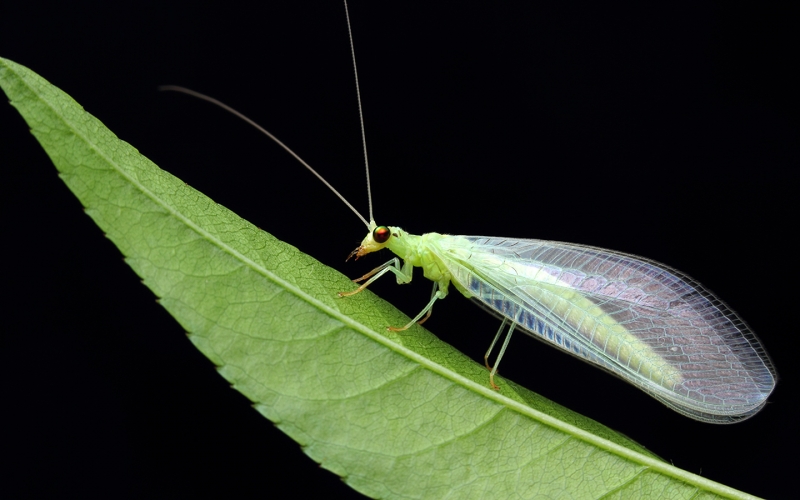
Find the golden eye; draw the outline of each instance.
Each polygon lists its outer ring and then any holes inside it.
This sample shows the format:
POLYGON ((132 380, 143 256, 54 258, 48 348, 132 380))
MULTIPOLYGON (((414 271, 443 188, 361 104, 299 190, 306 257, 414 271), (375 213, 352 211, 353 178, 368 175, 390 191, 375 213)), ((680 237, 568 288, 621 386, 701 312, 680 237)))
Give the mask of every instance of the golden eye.
POLYGON ((373 234, 373 240, 378 243, 385 243, 391 237, 391 232, 388 227, 384 226, 379 226, 374 229, 373 234))

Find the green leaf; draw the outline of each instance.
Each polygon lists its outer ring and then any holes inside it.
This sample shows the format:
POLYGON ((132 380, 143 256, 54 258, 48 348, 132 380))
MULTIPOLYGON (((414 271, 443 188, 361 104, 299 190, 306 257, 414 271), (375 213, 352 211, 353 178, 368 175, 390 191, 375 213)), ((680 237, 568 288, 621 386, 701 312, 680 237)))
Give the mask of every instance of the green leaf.
POLYGON ((255 408, 304 447, 305 453, 362 493, 378 498, 496 498, 552 496, 580 497, 671 498, 707 497, 746 498, 750 496, 670 466, 625 437, 505 380, 499 394, 488 387, 486 370, 419 326, 400 334, 387 332, 385 326, 403 324, 408 318, 369 292, 340 300, 335 293, 353 288, 353 284, 344 276, 264 232, 162 170, 118 138, 68 96, 25 67, 0 58, 0 83, 60 172, 60 176, 146 284, 187 331, 192 342, 219 367, 219 373, 254 403, 255 408))

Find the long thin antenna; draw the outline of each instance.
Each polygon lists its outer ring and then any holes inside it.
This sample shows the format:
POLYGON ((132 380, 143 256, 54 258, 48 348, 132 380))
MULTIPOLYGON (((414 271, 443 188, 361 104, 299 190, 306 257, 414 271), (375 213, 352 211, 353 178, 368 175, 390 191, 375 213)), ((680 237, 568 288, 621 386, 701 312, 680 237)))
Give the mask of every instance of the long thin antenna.
POLYGON ((314 169, 274 135, 246 116, 233 108, 209 96, 180 86, 168 85, 158 87, 159 91, 175 91, 187 94, 214 104, 231 113, 251 125, 271 139, 284 149, 304 166, 321 181, 354 212, 369 229, 370 225, 366 220, 335 188, 314 169))
POLYGON ((371 193, 370 171, 369 169, 367 149, 365 134, 365 128, 362 107, 355 54, 354 45, 347 1, 344 0, 349 38, 350 39, 351 51, 355 76, 355 82, 357 95, 359 116, 360 117, 361 131, 365 165, 368 197, 369 205, 369 214, 370 222, 374 223, 372 198, 371 193))

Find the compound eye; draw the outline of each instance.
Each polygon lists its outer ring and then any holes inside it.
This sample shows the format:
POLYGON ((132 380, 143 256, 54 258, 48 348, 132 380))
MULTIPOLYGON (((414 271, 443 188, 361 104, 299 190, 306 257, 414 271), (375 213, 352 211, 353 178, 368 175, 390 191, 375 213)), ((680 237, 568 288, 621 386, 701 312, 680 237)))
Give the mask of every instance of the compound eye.
POLYGON ((389 228, 385 226, 379 226, 374 229, 373 234, 373 240, 376 242, 381 244, 387 242, 391 235, 391 232, 389 228))

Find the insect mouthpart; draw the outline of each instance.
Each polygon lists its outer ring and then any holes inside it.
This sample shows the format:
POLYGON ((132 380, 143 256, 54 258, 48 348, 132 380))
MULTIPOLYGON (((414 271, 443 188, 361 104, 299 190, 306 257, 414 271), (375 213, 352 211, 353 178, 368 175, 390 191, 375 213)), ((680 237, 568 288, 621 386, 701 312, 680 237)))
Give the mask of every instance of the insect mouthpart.
POLYGON ((349 261, 355 254, 355 260, 356 260, 368 252, 366 252, 363 245, 360 245, 347 256, 346 262, 349 261))

